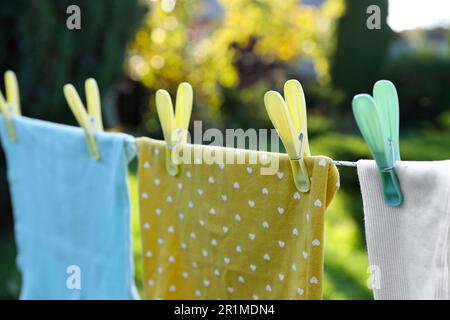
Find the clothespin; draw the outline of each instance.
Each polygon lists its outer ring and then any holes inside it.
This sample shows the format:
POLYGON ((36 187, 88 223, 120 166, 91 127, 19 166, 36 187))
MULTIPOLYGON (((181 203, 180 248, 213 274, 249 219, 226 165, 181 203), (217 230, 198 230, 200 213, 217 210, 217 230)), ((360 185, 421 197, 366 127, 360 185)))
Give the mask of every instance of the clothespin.
POLYGON ((311 155, 309 147, 307 130, 306 104, 303 90, 301 84, 296 80, 288 80, 284 86, 284 92, 285 100, 277 91, 268 91, 264 97, 265 106, 269 116, 281 139, 290 158, 290 162, 296 187, 301 192, 308 192, 310 189, 310 179, 304 159, 306 157, 311 155))
POLYGON ((403 202, 403 197, 398 177, 395 171, 395 162, 400 160, 399 139, 399 103, 396 88, 390 81, 383 80, 377 82, 374 86, 373 93, 373 97, 367 94, 361 94, 354 97, 353 102, 353 113, 359 128, 376 162, 383 190, 383 194, 386 202, 392 206, 398 206, 403 202))
POLYGON ((97 83, 94 78, 90 78, 85 81, 85 91, 87 103, 87 111, 81 99, 73 85, 69 84, 66 84, 63 89, 66 100, 74 115, 77 121, 84 131, 87 141, 89 152, 93 159, 98 160, 100 159, 100 151, 95 137, 95 133, 104 131, 101 114, 101 107, 99 91, 97 83))
POLYGON ((5 72, 4 77, 6 93, 6 100, 0 90, 0 110, 4 117, 8 134, 12 141, 16 141, 17 139, 16 133, 11 119, 14 116, 21 116, 20 100, 19 89, 17 78, 14 72, 9 70, 5 72))
POLYGON ((191 86, 188 82, 184 82, 179 85, 177 91, 175 115, 174 113, 172 101, 168 91, 161 89, 156 92, 156 102, 157 112, 159 117, 167 147, 166 154, 166 167, 167 171, 170 176, 176 176, 179 171, 178 163, 175 150, 183 143, 187 143, 187 134, 192 111, 193 97, 193 91, 191 86))

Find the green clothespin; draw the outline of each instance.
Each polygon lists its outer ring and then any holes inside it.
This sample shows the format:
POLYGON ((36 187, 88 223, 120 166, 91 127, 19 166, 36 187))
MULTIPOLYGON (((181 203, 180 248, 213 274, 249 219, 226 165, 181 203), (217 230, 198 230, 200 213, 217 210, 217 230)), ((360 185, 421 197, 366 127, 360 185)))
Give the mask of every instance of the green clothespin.
POLYGON ((373 97, 367 94, 361 94, 354 97, 352 105, 355 119, 362 134, 377 164, 379 176, 380 176, 385 201, 392 206, 397 206, 401 205, 403 198, 399 181, 395 171, 395 162, 400 160, 399 139, 399 106, 397 93, 394 85, 390 81, 382 80, 376 83, 373 90, 373 97))

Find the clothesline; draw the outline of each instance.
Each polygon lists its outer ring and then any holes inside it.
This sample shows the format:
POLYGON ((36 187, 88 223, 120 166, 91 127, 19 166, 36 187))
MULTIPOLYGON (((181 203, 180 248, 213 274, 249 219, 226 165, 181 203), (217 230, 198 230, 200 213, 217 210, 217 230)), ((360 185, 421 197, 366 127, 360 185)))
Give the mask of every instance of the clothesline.
POLYGON ((343 161, 333 160, 332 163, 337 166, 353 167, 357 167, 357 163, 355 162, 347 161, 343 161))

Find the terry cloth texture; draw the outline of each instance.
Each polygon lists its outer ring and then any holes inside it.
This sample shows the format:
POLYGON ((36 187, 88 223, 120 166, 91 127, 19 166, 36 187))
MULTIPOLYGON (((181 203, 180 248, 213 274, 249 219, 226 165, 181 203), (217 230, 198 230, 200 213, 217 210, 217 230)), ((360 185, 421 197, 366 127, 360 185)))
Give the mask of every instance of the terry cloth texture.
POLYGON ((14 117, 13 122, 18 141, 14 143, 10 140, 5 128, 5 122, 0 117, 0 134, 7 161, 8 175, 13 204, 15 236, 18 250, 17 263, 22 275, 21 299, 132 299, 135 295, 133 269, 131 257, 130 214, 127 168, 128 161, 135 156, 134 139, 130 136, 118 133, 96 133, 101 155, 100 161, 95 161, 89 154, 85 137, 81 128, 74 127, 21 117, 14 117))
POLYGON ((290 165, 287 155, 277 155, 280 169, 272 175, 260 175, 261 164, 248 164, 251 155, 266 157, 273 154, 262 152, 196 145, 187 145, 186 149, 194 156, 215 150, 245 155, 247 164, 214 164, 198 163, 200 158, 196 158, 193 164, 181 164, 178 176, 168 176, 165 165, 165 142, 140 137, 137 142, 139 151, 139 183, 141 222, 144 262, 145 295, 146 299, 318 299, 322 298, 324 241, 324 214, 338 187, 339 181, 338 171, 327 157, 308 157, 306 161, 312 179, 310 193, 299 193, 294 184, 290 165))
POLYGON ((396 162, 396 169, 404 199, 403 205, 396 207, 392 207, 386 204, 383 198, 375 162, 367 160, 360 160, 357 164, 364 208, 366 236, 374 290, 375 299, 449 299, 449 260, 450 194, 450 161, 420 162, 396 162))

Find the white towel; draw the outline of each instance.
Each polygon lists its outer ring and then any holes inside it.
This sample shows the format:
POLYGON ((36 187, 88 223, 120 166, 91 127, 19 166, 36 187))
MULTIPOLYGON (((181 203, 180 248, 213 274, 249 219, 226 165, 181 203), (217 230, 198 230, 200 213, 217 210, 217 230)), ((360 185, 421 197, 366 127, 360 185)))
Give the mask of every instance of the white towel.
POLYGON ((357 165, 364 206, 366 237, 375 299, 450 299, 449 280, 449 246, 450 216, 450 161, 420 162, 396 162, 396 170, 404 198, 403 204, 398 207, 391 207, 384 202, 375 162, 367 160, 359 160, 357 165))

